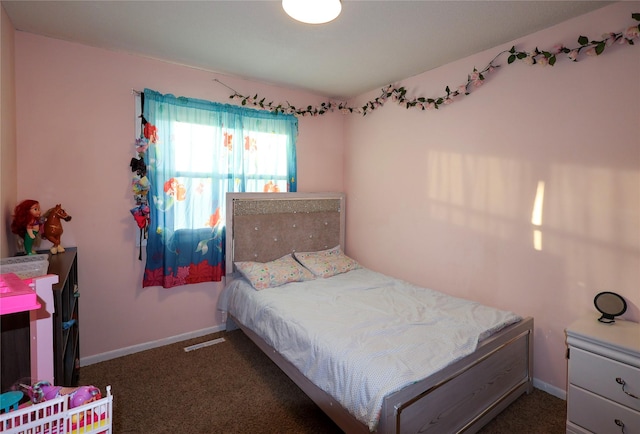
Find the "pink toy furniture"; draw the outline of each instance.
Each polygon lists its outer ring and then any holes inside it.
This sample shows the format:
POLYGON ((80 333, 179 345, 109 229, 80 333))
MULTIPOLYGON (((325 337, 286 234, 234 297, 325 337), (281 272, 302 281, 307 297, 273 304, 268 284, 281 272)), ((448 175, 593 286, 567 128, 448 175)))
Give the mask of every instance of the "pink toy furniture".
POLYGON ((30 310, 34 310, 42 307, 37 301, 36 292, 26 284, 26 283, 14 273, 0 274, 0 315, 2 315, 30 310))
POLYGON ((53 346, 53 326, 52 319, 54 311, 54 304, 52 286, 58 282, 58 275, 46 275, 30 279, 22 279, 13 273, 0 274, 0 315, 30 311, 30 334, 31 340, 30 344, 31 358, 31 377, 49 381, 54 385, 53 346))
POLYGON ((5 413, 0 413, 0 433, 7 434, 112 434, 113 397, 111 393, 111 386, 106 386, 106 397, 79 406, 74 408, 70 408, 69 396, 65 395, 48 400, 38 404, 30 405, 5 413))

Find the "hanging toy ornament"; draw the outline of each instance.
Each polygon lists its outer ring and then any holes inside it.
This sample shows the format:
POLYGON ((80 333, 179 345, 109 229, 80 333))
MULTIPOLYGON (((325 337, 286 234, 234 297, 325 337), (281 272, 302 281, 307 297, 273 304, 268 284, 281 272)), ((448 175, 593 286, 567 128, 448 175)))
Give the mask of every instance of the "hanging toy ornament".
MULTIPOLYGON (((130 209, 130 211, 140 231, 139 254, 138 259, 142 261, 142 240, 147 238, 148 228, 150 224, 150 209, 148 205, 148 193, 150 189, 149 179, 147 177, 147 167, 144 156, 150 144, 155 144, 157 141, 157 128, 146 120, 142 113, 140 116, 140 137, 135 140, 135 146, 136 156, 130 159, 129 165, 132 173, 132 190, 136 206, 130 209)), ((140 110, 143 111, 144 107, 144 93, 140 93, 140 110)))
POLYGON ((150 219, 150 209, 148 205, 144 204, 141 204, 131 209, 129 209, 140 230, 140 246, 139 255, 138 259, 141 260, 142 256, 141 254, 142 250, 142 241, 143 237, 146 238, 146 233, 149 225, 150 219))
POLYGON ((130 211, 134 218, 137 224, 140 229, 145 229, 148 227, 150 210, 148 205, 142 204, 131 209, 130 211))
POLYGON ((136 145, 135 143, 136 151, 140 157, 141 156, 146 152, 146 151, 149 145, 149 141, 146 137, 142 136, 140 138, 136 139, 136 145))
POLYGON ((148 139, 151 143, 156 143, 157 141, 157 129, 155 126, 148 122, 147 121, 144 125, 143 131, 144 137, 148 139))

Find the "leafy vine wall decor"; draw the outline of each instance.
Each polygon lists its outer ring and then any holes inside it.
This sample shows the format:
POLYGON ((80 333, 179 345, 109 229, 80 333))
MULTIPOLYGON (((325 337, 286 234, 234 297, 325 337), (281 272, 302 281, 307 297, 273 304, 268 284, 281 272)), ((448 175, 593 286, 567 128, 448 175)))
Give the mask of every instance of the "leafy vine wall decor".
MULTIPOLYGON (((603 53, 606 48, 614 44, 629 45, 634 45, 634 41, 640 37, 640 24, 629 26, 625 31, 604 34, 600 40, 590 40, 585 36, 580 36, 576 42, 580 45, 574 48, 569 48, 560 43, 549 50, 540 50, 536 47, 533 51, 518 51, 514 46, 497 54, 484 69, 474 68, 473 72, 468 75, 466 82, 454 88, 446 86, 444 95, 432 98, 428 97, 407 98, 407 88, 390 85, 382 89, 381 95, 373 100, 369 101, 361 107, 353 107, 344 102, 327 101, 315 106, 309 105, 303 109, 287 103, 275 103, 255 94, 254 96, 245 96, 226 86, 235 93, 228 98, 238 100, 244 106, 252 106, 278 113, 289 114, 300 116, 318 116, 337 110, 345 114, 355 113, 364 115, 383 106, 388 99, 408 108, 417 108, 423 110, 439 109, 441 105, 447 105, 453 103, 456 97, 470 94, 474 88, 480 87, 488 74, 496 71, 501 65, 497 64, 498 59, 508 54, 507 64, 511 64, 519 60, 530 65, 554 66, 560 56, 564 56, 573 62, 577 62, 580 55, 597 56, 603 53)), ((633 13, 631 18, 640 22, 640 13, 633 13)), ((214 79, 219 83, 225 85, 218 80, 214 79)))

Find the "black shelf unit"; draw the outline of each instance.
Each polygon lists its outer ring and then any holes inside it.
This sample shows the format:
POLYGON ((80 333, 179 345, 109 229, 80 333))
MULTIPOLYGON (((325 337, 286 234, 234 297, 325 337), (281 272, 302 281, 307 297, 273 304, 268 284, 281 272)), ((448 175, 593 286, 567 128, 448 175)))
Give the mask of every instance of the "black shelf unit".
POLYGON ((53 286, 55 312, 53 318, 54 372, 55 381, 58 385, 69 386, 77 386, 79 378, 79 305, 78 299, 80 295, 78 281, 77 248, 68 247, 65 252, 49 256, 49 264, 48 273, 59 275, 59 282, 53 286))

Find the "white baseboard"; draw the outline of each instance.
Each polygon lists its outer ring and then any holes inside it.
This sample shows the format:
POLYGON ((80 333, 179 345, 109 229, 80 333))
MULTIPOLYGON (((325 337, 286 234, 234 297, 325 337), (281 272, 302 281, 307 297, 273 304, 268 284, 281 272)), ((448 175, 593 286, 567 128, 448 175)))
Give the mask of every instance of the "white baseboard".
POLYGON ((158 340, 157 340, 123 348, 116 350, 103 353, 92 356, 84 357, 80 359, 80 366, 86 366, 124 356, 136 353, 142 351, 159 347, 215 333, 225 330, 225 324, 215 326, 158 340))
POLYGON ((557 387, 551 385, 535 378, 533 380, 533 385, 534 387, 550 394, 556 397, 566 401, 566 390, 561 389, 557 387))

